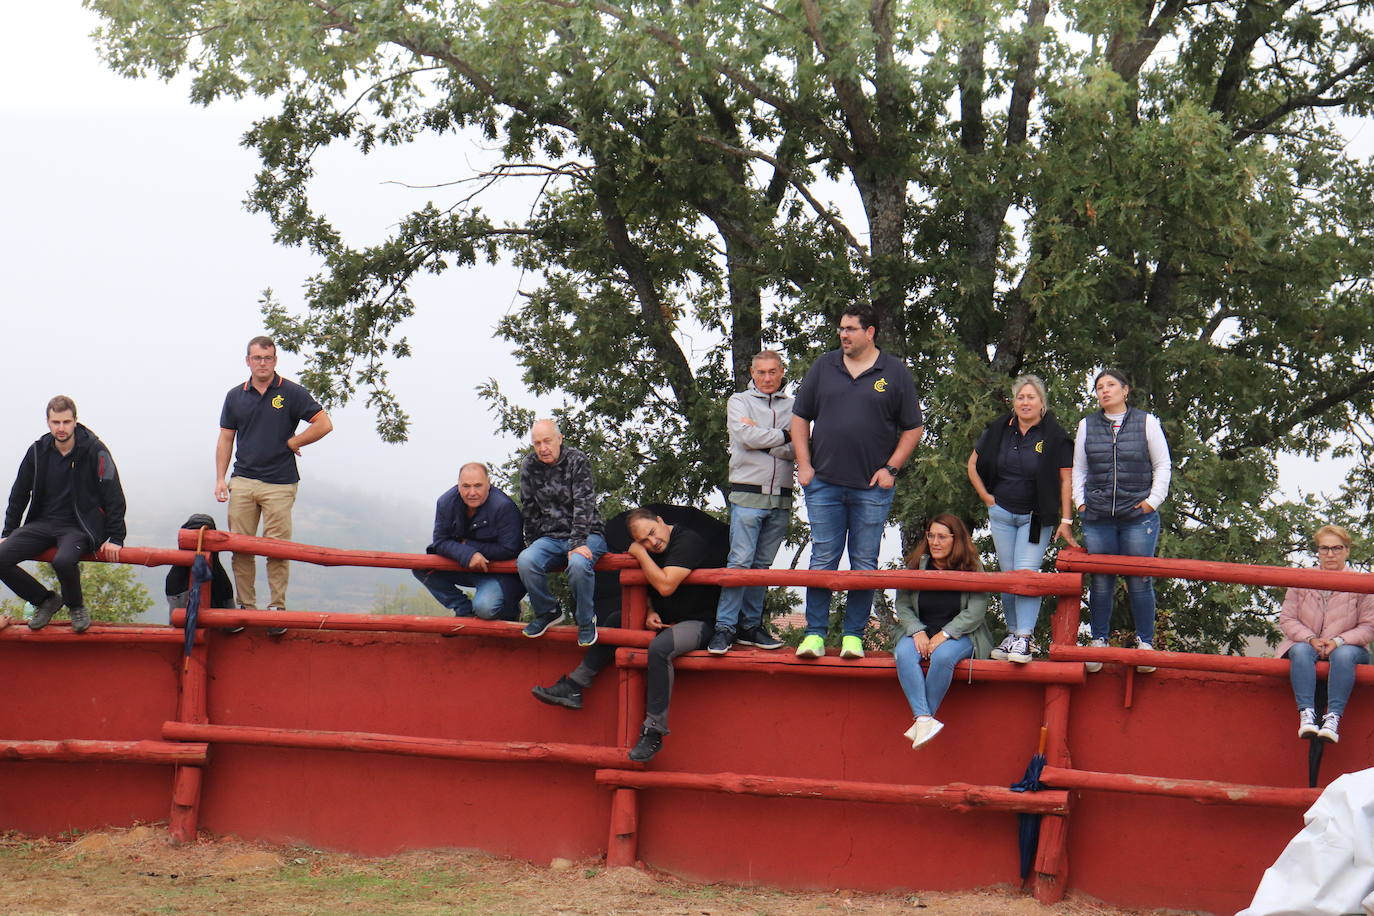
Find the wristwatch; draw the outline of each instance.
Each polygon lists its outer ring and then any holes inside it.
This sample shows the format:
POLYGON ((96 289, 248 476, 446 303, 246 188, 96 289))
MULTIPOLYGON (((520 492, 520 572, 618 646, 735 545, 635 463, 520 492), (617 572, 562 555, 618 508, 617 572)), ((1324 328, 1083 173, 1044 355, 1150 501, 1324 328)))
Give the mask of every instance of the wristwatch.
POLYGON ((884 469, 892 476, 895 478, 900 475, 901 469, 895 466, 888 464, 890 465, 885 465, 884 469))

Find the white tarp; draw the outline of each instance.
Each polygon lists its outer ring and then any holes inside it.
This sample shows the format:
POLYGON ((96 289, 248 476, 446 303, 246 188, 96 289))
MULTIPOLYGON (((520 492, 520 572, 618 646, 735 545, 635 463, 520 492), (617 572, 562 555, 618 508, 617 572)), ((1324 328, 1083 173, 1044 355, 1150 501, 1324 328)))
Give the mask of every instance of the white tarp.
POLYGON ((1264 874, 1251 905, 1236 916, 1347 916, 1352 913, 1374 916, 1374 768, 1340 776, 1327 787, 1304 816, 1305 825, 1264 874))

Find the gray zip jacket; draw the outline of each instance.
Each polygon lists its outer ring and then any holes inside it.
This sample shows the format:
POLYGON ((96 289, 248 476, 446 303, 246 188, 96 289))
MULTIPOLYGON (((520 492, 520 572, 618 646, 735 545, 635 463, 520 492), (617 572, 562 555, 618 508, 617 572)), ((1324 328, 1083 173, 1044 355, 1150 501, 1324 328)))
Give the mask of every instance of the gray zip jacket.
POLYGON ((761 493, 775 495, 794 486, 794 453, 790 438, 793 398, 782 391, 769 395, 760 392, 751 380, 745 391, 732 395, 727 403, 727 421, 730 451, 729 483, 758 487, 761 493), (742 418, 752 419, 756 425, 751 426, 741 422, 742 418))

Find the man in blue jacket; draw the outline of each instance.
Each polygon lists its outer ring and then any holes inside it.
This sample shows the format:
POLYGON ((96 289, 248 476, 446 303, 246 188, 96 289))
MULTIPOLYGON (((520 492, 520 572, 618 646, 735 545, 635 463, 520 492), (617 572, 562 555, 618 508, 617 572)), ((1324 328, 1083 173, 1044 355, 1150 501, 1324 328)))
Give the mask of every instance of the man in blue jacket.
POLYGON ((461 466, 458 485, 443 493, 437 502, 433 540, 426 552, 443 556, 465 567, 466 571, 436 570, 414 570, 414 574, 442 605, 459 617, 475 615, 486 620, 516 620, 519 616, 519 603, 525 592, 518 575, 487 573, 490 562, 515 559, 523 546, 521 512, 512 499, 491 483, 487 466, 473 462, 461 466), (465 587, 474 590, 471 600, 464 591, 465 587))
POLYGON ((83 602, 78 558, 94 550, 102 560, 117 561, 126 534, 125 501, 118 473, 106 445, 77 420, 76 406, 70 398, 60 395, 49 400, 46 413, 49 432, 33 443, 22 460, 9 500, 0 537, 0 580, 36 610, 28 626, 37 631, 66 603, 75 633, 84 633, 92 622, 83 602), (57 548, 52 564, 60 586, 60 594, 48 590, 17 564, 35 558, 52 546, 57 548))

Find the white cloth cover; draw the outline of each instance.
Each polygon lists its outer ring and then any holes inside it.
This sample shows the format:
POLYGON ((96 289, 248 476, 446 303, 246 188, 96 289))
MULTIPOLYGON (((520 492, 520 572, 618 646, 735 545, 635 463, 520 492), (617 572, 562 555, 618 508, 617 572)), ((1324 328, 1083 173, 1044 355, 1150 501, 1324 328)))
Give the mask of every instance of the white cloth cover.
POLYGON ((1374 768, 1340 776, 1327 787, 1304 816, 1305 825, 1264 874, 1250 906, 1236 916, 1346 916, 1350 914, 1374 914, 1374 768))

